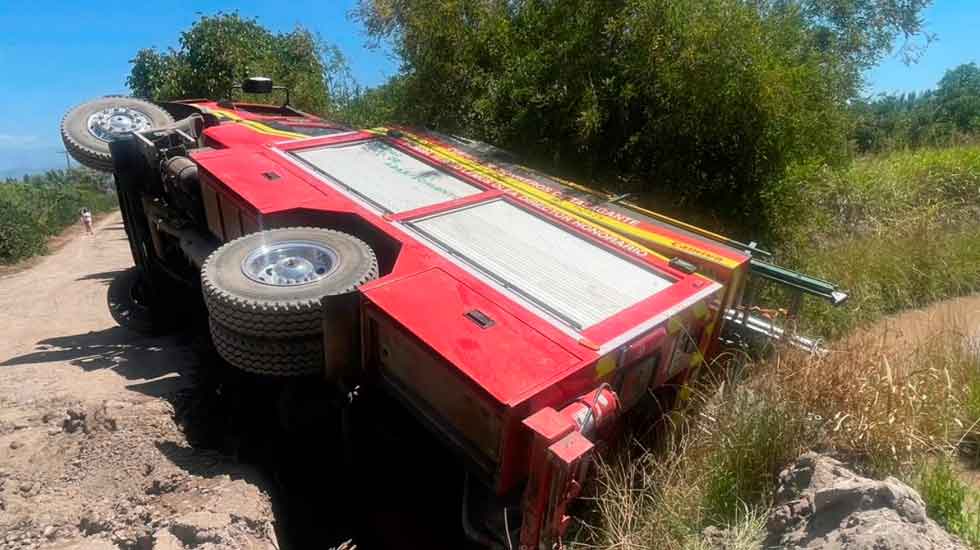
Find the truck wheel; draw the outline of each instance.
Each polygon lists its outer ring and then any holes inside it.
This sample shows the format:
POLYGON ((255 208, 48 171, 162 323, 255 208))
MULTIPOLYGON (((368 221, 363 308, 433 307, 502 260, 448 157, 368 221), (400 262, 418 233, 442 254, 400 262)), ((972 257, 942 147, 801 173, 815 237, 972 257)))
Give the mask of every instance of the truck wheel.
POLYGON ((152 315, 143 298, 139 288, 141 271, 137 268, 133 267, 121 273, 110 282, 107 294, 107 300, 111 316, 121 326, 141 334, 148 335, 154 335, 154 327, 152 315))
POLYGON ((269 230, 248 235, 225 244, 210 255, 201 269, 202 288, 210 316, 213 320, 239 334, 264 338, 294 338, 322 334, 325 300, 345 300, 361 285, 378 277, 378 264, 375 254, 366 243, 348 234, 332 230, 302 227, 269 230))
POLYGON ((242 370, 258 374, 282 376, 300 376, 317 374, 324 371, 324 353, 322 337, 318 336, 290 339, 273 339, 239 334, 210 319, 210 330, 216 350, 230 364, 242 370))
POLYGON ((112 96, 89 101, 75 107, 66 114, 61 123, 61 135, 66 148, 72 156, 81 164, 97 170, 113 172, 109 143, 132 133, 171 124, 175 121, 172 116, 160 107, 146 101, 127 97, 112 96))

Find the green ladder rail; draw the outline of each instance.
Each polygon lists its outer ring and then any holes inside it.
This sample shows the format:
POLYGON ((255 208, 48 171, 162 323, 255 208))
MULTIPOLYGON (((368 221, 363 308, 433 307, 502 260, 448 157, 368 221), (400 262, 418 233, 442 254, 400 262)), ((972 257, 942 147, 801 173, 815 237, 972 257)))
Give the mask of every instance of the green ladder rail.
POLYGON ((840 305, 848 299, 848 294, 842 291, 833 283, 820 279, 758 259, 752 258, 750 262, 750 270, 751 274, 786 286, 806 294, 821 298, 836 306, 840 305))

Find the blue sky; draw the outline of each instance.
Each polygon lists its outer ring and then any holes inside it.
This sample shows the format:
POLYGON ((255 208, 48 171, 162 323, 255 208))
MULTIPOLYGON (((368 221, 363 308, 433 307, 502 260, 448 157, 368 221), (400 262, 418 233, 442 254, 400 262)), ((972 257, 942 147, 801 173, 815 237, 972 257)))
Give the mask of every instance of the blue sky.
MULTIPOLYGON (((354 76, 363 86, 377 85, 397 71, 398 63, 388 52, 368 49, 362 27, 347 16, 355 0, 246 1, 240 2, 169 0, 153 2, 78 0, 0 0, 0 155, 0 178, 65 165, 57 126, 63 113, 75 104, 100 95, 126 93, 125 78, 129 70, 129 60, 140 47, 175 47, 180 30, 186 29, 201 13, 237 10, 244 15, 258 17, 261 23, 274 30, 288 30, 300 23, 340 47, 349 60, 354 76)), ((920 90, 933 87, 946 69, 968 61, 980 61, 980 0, 938 0, 925 14, 929 30, 939 36, 916 65, 907 68, 897 57, 890 57, 868 74, 870 93, 920 90)))
POLYGON ((924 12, 928 32, 936 34, 936 41, 930 44, 918 62, 907 67, 896 54, 886 58, 879 66, 868 73, 869 93, 890 93, 925 90, 934 87, 946 70, 963 63, 980 62, 980 0, 935 0, 934 4, 924 12))

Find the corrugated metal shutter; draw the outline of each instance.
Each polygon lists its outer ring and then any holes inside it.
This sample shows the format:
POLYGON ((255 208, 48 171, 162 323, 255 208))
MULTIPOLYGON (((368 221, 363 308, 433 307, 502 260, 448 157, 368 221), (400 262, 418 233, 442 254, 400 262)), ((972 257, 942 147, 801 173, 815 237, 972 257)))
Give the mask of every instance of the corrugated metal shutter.
POLYGON ((414 221, 409 225, 473 266, 574 325, 583 329, 602 321, 670 286, 672 281, 599 245, 502 199, 488 202, 414 221))
POLYGON ((294 155, 369 201, 391 212, 402 212, 480 193, 481 189, 398 150, 378 139, 349 144, 296 151, 294 155))

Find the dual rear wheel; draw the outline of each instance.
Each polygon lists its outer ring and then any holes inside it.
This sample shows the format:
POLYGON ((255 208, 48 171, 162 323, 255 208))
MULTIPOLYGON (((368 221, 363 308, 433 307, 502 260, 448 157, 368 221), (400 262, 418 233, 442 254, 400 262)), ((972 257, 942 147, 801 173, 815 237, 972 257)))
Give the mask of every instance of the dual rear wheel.
POLYGON ((262 231, 228 242, 210 255, 201 269, 202 290, 209 314, 212 339, 220 355, 233 366, 253 373, 282 376, 297 376, 323 373, 326 362, 324 342, 326 334, 333 330, 347 331, 356 321, 356 308, 334 306, 339 303, 349 304, 358 287, 378 277, 377 257, 368 245, 352 235, 323 228, 299 227, 262 231))

